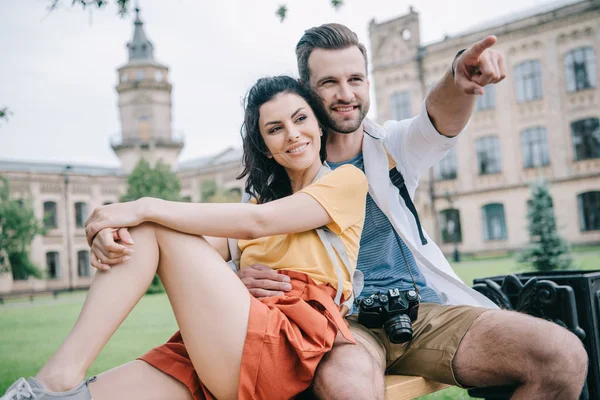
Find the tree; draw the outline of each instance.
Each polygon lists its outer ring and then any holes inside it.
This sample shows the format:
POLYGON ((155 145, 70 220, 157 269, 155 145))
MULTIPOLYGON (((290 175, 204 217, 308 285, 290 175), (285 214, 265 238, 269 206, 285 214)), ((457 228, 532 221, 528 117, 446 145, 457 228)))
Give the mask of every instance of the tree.
POLYGON ((532 185, 531 194, 531 198, 528 202, 528 226, 530 238, 530 246, 519 255, 519 262, 531 264, 537 271, 549 271, 568 268, 572 262, 568 243, 561 238, 557 230, 552 199, 548 187, 544 181, 539 181, 532 185))
POLYGON ((9 116, 13 114, 12 113, 8 108, 9 107, 2 107, 4 108, 0 108, 0 120, 4 119, 4 120, 8 121, 9 116))
MULTIPOLYGON (((175 173, 171 170, 170 166, 159 161, 153 169, 146 159, 142 158, 137 165, 128 178, 128 188, 126 194, 121 197, 121 201, 133 201, 145 197, 151 197, 174 201, 180 201, 180 182, 175 173)), ((150 294, 164 292, 164 288, 158 276, 159 275, 155 275, 151 284, 146 293, 150 294)))
POLYGON ((153 169, 143 157, 137 165, 128 178, 128 188, 126 194, 122 196, 121 201, 131 201, 139 199, 143 197, 151 197, 174 201, 180 201, 180 181, 176 175, 169 166, 159 161, 153 169))
MULTIPOLYGON (((28 202, 20 200, 11 199, 10 192, 10 184, 6 178, 0 179, 0 253, 6 253, 9 263, 3 263, 5 267, 9 264, 12 268, 13 279, 17 280, 26 279, 30 276, 41 278, 43 275, 40 269, 35 266, 29 259, 29 247, 34 237, 39 234, 43 234, 44 230, 40 223, 35 216, 32 205, 28 202)), ((9 272, 5 270, 0 272, 9 272)))
MULTIPOLYGON (((107 6, 110 2, 107 0, 69 0, 72 6, 79 5, 85 10, 94 8, 101 9, 107 6)), ((132 4, 132 0, 114 0, 117 6, 119 15, 122 17, 127 15, 132 4)), ((286 19, 288 9, 286 4, 279 6, 275 14, 279 17, 281 22, 282 22, 286 19)), ((329 0, 332 7, 337 10, 343 6, 344 2, 343 0, 329 0)), ((51 11, 59 7, 63 0, 50 0, 50 5, 49 7, 51 11)))
POLYGON ((209 203, 239 203, 241 200, 241 194, 234 190, 226 190, 219 188, 215 180, 210 180, 202 181, 200 189, 202 202, 209 203))

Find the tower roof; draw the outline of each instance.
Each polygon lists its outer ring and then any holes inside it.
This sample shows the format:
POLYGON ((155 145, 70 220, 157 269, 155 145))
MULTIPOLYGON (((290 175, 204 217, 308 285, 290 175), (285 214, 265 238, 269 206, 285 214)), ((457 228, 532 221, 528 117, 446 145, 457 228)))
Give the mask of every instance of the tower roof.
POLYGON ((140 10, 137 6, 135 10, 136 16, 134 23, 134 32, 132 41, 127 44, 127 46, 129 53, 129 61, 154 61, 153 49, 153 45, 146 36, 143 26, 143 22, 140 18, 140 10))

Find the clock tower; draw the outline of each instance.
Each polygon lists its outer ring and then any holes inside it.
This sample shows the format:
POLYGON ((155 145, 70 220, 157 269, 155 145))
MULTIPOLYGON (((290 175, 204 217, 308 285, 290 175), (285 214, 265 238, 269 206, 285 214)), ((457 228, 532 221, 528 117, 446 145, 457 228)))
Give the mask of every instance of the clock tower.
POLYGON ((143 156, 152 166, 159 160, 172 166, 176 165, 176 160, 184 145, 183 136, 174 135, 172 128, 172 109, 171 96, 172 86, 168 79, 169 68, 154 59, 154 47, 147 37, 140 16, 140 9, 136 8, 133 37, 127 45, 128 53, 128 62, 118 69, 118 83, 116 87, 117 92, 121 126, 121 133, 111 140, 111 145, 113 150, 120 159, 122 169, 129 174, 143 156))

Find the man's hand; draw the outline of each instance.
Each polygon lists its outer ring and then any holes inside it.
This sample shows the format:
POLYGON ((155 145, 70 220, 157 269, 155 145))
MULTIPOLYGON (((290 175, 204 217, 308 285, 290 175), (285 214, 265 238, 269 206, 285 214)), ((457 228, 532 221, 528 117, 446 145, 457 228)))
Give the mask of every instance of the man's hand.
POLYGON ((283 296, 287 291, 291 290, 290 278, 287 275, 279 274, 274 270, 264 265, 254 264, 245 268, 238 272, 238 276, 253 296, 257 298, 276 296, 283 296))
POLYGON ((454 83, 467 94, 483 95, 484 91, 483 87, 491 83, 495 84, 503 80, 506 76, 506 66, 504 58, 500 52, 491 49, 498 39, 492 35, 476 43, 463 52, 454 64, 454 83))

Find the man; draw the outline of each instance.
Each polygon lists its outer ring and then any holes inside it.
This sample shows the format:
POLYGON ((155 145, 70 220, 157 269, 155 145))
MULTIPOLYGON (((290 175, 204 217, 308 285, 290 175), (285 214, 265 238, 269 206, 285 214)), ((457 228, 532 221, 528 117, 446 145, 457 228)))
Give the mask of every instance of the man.
MULTIPOLYGON (((499 310, 487 299, 461 282, 436 245, 422 229, 416 213, 410 208, 420 175, 446 154, 468 123, 477 95, 483 94, 485 85, 498 83, 505 77, 505 63, 501 54, 491 49, 497 40, 493 35, 474 44, 448 63, 448 71, 432 90, 423 105, 420 114, 411 119, 386 123, 383 129, 365 118, 370 105, 366 50, 353 32, 343 25, 327 24, 307 30, 296 46, 299 75, 312 89, 322 103, 329 135, 327 144, 328 162, 332 169, 350 162, 365 171, 370 187, 358 266, 365 276, 365 288, 360 296, 394 288, 405 290, 417 286, 421 296, 418 319, 413 323, 413 339, 406 344, 392 345, 381 330, 369 330, 350 318, 349 322, 358 345, 337 344, 320 365, 313 386, 314 393, 322 399, 384 399, 384 373, 416 375, 463 387, 518 384, 513 399, 577 399, 586 378, 587 355, 579 339, 568 331, 550 322, 514 312, 499 310), (403 177, 409 195, 402 196, 391 181, 387 155, 403 177)), ((281 294, 290 288, 285 278, 262 266, 253 266, 240 272, 240 277, 252 294, 258 297, 281 294)))

